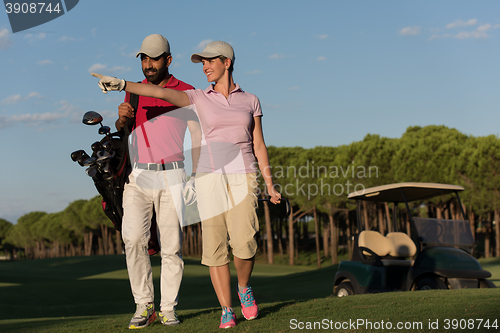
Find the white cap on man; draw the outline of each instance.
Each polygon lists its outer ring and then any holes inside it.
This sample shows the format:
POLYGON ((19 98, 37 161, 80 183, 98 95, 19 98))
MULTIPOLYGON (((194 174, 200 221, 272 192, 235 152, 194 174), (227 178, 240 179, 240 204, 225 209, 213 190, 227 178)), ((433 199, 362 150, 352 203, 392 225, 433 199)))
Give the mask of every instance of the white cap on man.
POLYGON ((170 48, 169 43, 167 39, 161 35, 157 34, 153 34, 148 36, 143 40, 140 51, 136 55, 137 58, 140 54, 144 54, 152 58, 156 58, 160 56, 165 53, 170 55, 170 48))
POLYGON ((222 55, 227 58, 231 59, 232 64, 234 64, 235 57, 234 55, 234 51, 231 45, 225 42, 221 41, 213 41, 206 46, 202 52, 196 53, 191 56, 191 60, 193 63, 197 63, 201 62, 203 58, 209 59, 218 57, 222 55))

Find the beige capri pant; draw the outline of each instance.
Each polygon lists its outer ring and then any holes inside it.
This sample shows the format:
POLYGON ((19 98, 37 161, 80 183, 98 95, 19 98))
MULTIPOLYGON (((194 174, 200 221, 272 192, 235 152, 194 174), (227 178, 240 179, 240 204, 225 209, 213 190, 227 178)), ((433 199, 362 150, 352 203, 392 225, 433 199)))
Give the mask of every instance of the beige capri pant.
POLYGON ((257 215, 258 201, 258 194, 259 190, 256 173, 237 174, 197 173, 195 182, 196 186, 198 207, 202 225, 202 233, 203 247, 202 264, 208 266, 221 266, 230 262, 229 248, 231 248, 234 256, 243 259, 250 259, 256 254, 257 246, 255 235, 259 230, 259 223, 257 215))

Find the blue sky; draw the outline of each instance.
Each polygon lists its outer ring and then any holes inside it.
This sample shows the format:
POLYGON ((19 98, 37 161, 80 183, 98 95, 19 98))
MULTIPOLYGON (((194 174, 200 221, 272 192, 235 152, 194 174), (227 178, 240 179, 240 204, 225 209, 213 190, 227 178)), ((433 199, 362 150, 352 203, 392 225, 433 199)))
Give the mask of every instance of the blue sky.
POLYGON ((74 200, 91 198, 97 194, 92 182, 81 167, 70 160, 70 153, 80 148, 91 152, 90 144, 99 139, 97 128, 83 125, 81 121, 84 111, 95 110, 104 115, 104 125, 113 125, 124 93, 102 94, 91 71, 136 81, 143 79, 139 60, 134 57, 144 37, 153 33, 163 34, 169 40, 174 60, 170 71, 178 78, 202 89, 208 86, 200 64, 190 63, 190 54, 201 50, 211 40, 225 40, 235 48, 235 82, 260 98, 264 113, 263 124, 267 144, 277 146, 337 146, 361 140, 368 133, 394 138, 402 136, 408 126, 445 125, 474 136, 499 135, 500 2, 496 1, 258 1, 180 1, 82 0, 72 11, 50 22, 13 35, 5 12, 0 12, 0 60, 2 83, 0 91, 0 136, 1 144, 0 183, 0 216, 15 224, 19 217, 31 211, 58 212, 74 200))

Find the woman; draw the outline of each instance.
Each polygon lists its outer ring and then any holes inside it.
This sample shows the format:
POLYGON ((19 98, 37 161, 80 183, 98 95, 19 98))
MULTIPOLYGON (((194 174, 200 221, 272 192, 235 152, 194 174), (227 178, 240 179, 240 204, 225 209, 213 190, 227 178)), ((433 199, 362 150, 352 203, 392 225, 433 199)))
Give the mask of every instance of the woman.
POLYGON ((227 42, 215 41, 207 45, 203 52, 192 55, 191 60, 195 63, 201 62, 208 82, 215 82, 205 90, 195 90, 181 91, 162 88, 158 86, 131 82, 97 74, 91 74, 101 79, 99 85, 105 94, 108 90, 123 90, 140 95, 162 99, 180 107, 194 105, 199 117, 204 137, 196 174, 196 185, 199 211, 202 222, 203 252, 202 264, 209 266, 212 283, 222 308, 220 328, 235 327, 236 317, 232 308, 228 248, 232 249, 238 280, 237 292, 241 303, 243 316, 248 320, 257 318, 258 310, 249 281, 253 269, 257 245, 254 237, 259 227, 256 213, 258 194, 256 161, 264 179, 271 202, 275 204, 280 202, 281 194, 274 189, 269 163, 267 148, 263 139, 260 102, 256 96, 245 92, 234 82, 232 74, 235 58, 233 48, 227 42))

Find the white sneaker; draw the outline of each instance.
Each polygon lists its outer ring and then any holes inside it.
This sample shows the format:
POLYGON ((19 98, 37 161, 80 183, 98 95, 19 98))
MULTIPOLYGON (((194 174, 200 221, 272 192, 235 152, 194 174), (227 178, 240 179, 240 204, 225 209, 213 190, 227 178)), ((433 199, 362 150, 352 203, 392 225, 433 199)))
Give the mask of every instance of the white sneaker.
POLYGON ((154 306, 154 303, 149 303, 147 304, 137 304, 136 311, 129 324, 129 329, 138 329, 146 327, 156 319, 156 314, 154 306))
POLYGON ((163 325, 168 326, 176 325, 180 324, 180 322, 175 312, 176 311, 162 311, 159 313, 160 321, 163 325))

